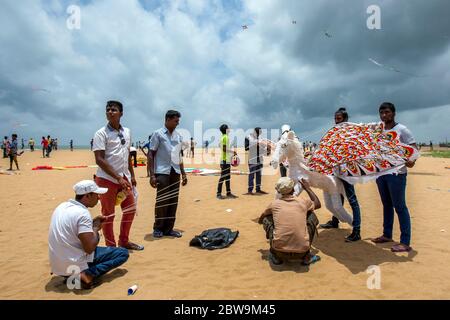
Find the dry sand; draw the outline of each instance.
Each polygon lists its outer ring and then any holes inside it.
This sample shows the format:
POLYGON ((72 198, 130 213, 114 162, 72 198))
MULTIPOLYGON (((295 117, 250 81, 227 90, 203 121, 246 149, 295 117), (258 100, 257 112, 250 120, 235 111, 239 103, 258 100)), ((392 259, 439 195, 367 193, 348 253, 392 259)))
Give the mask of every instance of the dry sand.
MULTIPOLYGON (((450 170, 444 168, 450 165, 450 159, 421 158, 408 175, 407 201, 412 217, 412 244, 414 252, 397 254, 391 252, 388 245, 374 245, 367 239, 380 235, 382 230, 382 209, 375 183, 356 186, 357 194, 362 210, 362 241, 355 243, 345 243, 344 238, 352 229, 347 225, 342 225, 340 229, 322 230, 314 245, 322 260, 309 268, 301 266, 297 261, 273 268, 268 262, 268 244, 261 226, 254 221, 274 197, 273 186, 279 175, 263 175, 263 189, 271 193, 266 196, 243 196, 247 186, 247 175, 232 176, 232 190, 240 199, 219 201, 215 199, 218 176, 189 176, 189 184, 181 189, 176 225, 177 230, 184 231, 181 239, 166 238, 154 240, 151 234, 154 217, 155 190, 149 186, 145 167, 138 168, 136 174, 139 190, 138 213, 132 228, 131 239, 146 246, 144 251, 132 253, 126 264, 104 276, 102 284, 94 289, 80 292, 67 290, 59 277, 51 276, 48 259, 47 234, 51 215, 55 207, 73 196, 71 186, 79 180, 91 178, 96 169, 72 169, 64 171, 31 171, 34 165, 51 165, 56 166, 94 164, 93 154, 86 150, 53 152, 51 159, 42 159, 40 149, 33 153, 27 152, 19 158, 22 171, 14 176, 0 175, 1 201, 0 246, 0 299, 446 299, 450 298, 450 214, 450 170), (189 241, 203 230, 217 227, 227 227, 240 232, 237 241, 227 249, 210 251, 189 247, 189 241), (366 284, 369 274, 365 272, 370 265, 379 265, 381 272, 381 290, 369 290, 366 284), (139 287, 135 295, 127 298, 127 288, 136 283, 139 287)), ((322 224, 326 222, 331 214, 323 208, 316 212, 322 224)), ((394 228, 394 239, 399 240, 399 225, 396 217, 394 228)), ((93 217, 101 212, 99 205, 91 210, 93 217)), ((1 169, 6 169, 9 163, 4 158, 0 163, 1 169)), ((119 226, 120 212, 115 223, 116 235, 119 226)), ((239 170, 247 170, 246 165, 240 165, 239 170)), ((206 167, 197 163, 194 167, 206 167)))

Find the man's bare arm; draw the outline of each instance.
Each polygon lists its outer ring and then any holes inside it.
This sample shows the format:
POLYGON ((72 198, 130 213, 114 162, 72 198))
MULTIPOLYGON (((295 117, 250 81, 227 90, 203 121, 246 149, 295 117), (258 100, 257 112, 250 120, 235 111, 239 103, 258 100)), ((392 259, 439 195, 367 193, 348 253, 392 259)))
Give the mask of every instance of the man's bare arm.
POLYGON ((309 183, 304 179, 301 179, 300 182, 305 191, 307 192, 311 200, 313 201, 314 205, 314 210, 321 208, 321 204, 319 199, 315 193, 314 193, 310 187, 309 183))
POLYGON ((122 187, 122 188, 126 189, 131 188, 131 184, 125 180, 122 176, 118 175, 106 160, 105 157, 105 151, 103 150, 96 150, 98 151, 94 151, 96 164, 105 172, 112 177, 117 180, 122 187))
POLYGON ((82 244, 83 250, 88 254, 90 254, 95 251, 100 239, 97 228, 93 230, 95 231, 93 232, 80 233, 78 236, 82 244))
POLYGON ((103 150, 96 150, 98 151, 94 151, 96 164, 105 172, 112 177, 118 180, 120 177, 113 169, 107 161, 106 162, 105 155, 105 151, 103 150))
POLYGON ((150 185, 154 188, 158 187, 157 186, 157 182, 155 174, 155 170, 154 166, 156 153, 158 151, 151 150, 149 149, 147 156, 147 172, 150 177, 150 185))
POLYGON ((270 207, 266 209, 261 215, 258 220, 258 223, 261 224, 262 224, 263 219, 267 216, 273 215, 272 214, 272 210, 270 207))

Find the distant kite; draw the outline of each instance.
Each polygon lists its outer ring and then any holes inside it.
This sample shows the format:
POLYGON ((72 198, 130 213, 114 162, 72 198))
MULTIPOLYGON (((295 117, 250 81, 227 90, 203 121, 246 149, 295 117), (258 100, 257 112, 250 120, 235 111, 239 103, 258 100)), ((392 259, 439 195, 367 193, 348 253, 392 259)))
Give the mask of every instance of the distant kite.
POLYGON ((328 37, 328 38, 332 38, 332 36, 328 31, 324 31, 324 35, 328 37))
POLYGON ((12 127, 15 129, 19 127, 26 127, 29 125, 25 123, 16 122, 12 124, 12 127))
POLYGON ((244 30, 248 29, 248 26, 247 25, 243 25, 242 28, 244 30))
POLYGON ((50 91, 46 89, 35 86, 32 86, 32 91, 40 91, 50 93, 50 91))
POLYGON ((368 58, 368 60, 378 66, 386 69, 397 73, 401 73, 407 75, 415 77, 423 77, 425 76, 421 76, 405 72, 401 71, 396 68, 392 66, 388 66, 378 62, 375 60, 371 58, 368 58))
POLYGON ((296 24, 298 22, 294 20, 293 19, 292 24, 296 24))

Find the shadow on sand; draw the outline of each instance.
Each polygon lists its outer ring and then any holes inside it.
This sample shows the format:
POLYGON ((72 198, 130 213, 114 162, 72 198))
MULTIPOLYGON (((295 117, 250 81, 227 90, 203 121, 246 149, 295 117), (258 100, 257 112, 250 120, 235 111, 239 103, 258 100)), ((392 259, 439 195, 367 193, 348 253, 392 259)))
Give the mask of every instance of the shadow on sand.
MULTIPOLYGON (((144 236, 144 240, 150 242, 155 241, 159 241, 169 239, 177 239, 179 238, 168 236, 164 236, 160 238, 155 238, 153 235, 153 233, 149 233, 151 234, 147 234, 144 236)), ((186 231, 178 229, 174 229, 172 230, 177 231, 183 234, 186 231)))
POLYGON ((97 287, 104 283, 108 283, 112 281, 117 278, 124 276, 128 271, 125 269, 116 269, 106 274, 100 278, 98 283, 92 289, 80 290, 72 290, 68 288, 65 282, 63 277, 57 276, 53 276, 50 280, 45 287, 46 292, 67 293, 74 293, 77 295, 87 295, 91 293, 97 287))
POLYGON ((319 250, 322 255, 326 255, 335 258, 337 262, 343 265, 347 268, 354 274, 365 272, 370 265, 379 265, 383 263, 390 263, 412 262, 418 251, 413 250, 408 253, 394 253, 389 250, 394 243, 379 244, 375 245, 369 239, 365 239, 352 243, 348 243, 344 241, 345 237, 349 234, 348 230, 338 229, 331 229, 327 230, 323 230, 319 233, 319 237, 315 238, 313 246, 319 250))
MULTIPOLYGON (((297 273, 304 273, 308 272, 310 268, 314 268, 315 264, 309 265, 311 266, 306 266, 302 265, 302 259, 298 259, 286 261, 282 264, 280 265, 276 265, 272 264, 269 260, 269 253, 270 253, 269 249, 259 249, 258 251, 261 255, 261 259, 266 260, 269 264, 272 270, 275 271, 279 272, 288 271, 293 271, 297 273)), ((319 252, 313 248, 311 250, 312 255, 313 254, 318 254, 319 252)), ((319 262, 316 263, 320 263, 320 260, 319 262)))
POLYGON ((435 173, 421 172, 408 172, 408 175, 412 175, 427 176, 442 176, 440 175, 435 173))

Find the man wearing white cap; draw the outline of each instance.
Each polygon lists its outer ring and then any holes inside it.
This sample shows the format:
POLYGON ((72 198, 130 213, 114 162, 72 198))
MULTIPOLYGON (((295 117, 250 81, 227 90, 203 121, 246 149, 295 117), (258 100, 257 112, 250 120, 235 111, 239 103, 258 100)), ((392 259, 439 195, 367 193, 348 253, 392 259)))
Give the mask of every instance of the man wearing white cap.
POLYGON ((258 222, 263 225, 266 232, 266 238, 270 240, 270 253, 269 258, 272 264, 277 265, 282 264, 284 260, 297 259, 302 259, 303 265, 308 265, 318 261, 320 257, 310 253, 311 245, 319 222, 313 210, 321 208, 321 204, 318 198, 310 188, 309 183, 303 179, 299 182, 308 194, 310 199, 306 199, 301 197, 294 197, 294 189, 295 183, 290 177, 283 177, 278 180, 275 188, 282 198, 274 200, 260 217, 258 222))
POLYGON ((104 194, 109 190, 106 188, 101 188, 93 181, 89 180, 85 180, 77 183, 73 188, 76 195, 75 200, 70 200, 59 205, 55 210, 52 216, 49 232, 49 256, 52 273, 60 276, 67 277, 74 273, 79 273, 79 277, 82 287, 86 289, 92 287, 96 278, 121 265, 128 259, 129 255, 128 250, 124 248, 108 247, 98 247, 100 237, 99 232, 105 219, 104 215, 92 219, 88 209, 96 206, 99 200, 99 194, 104 194))

